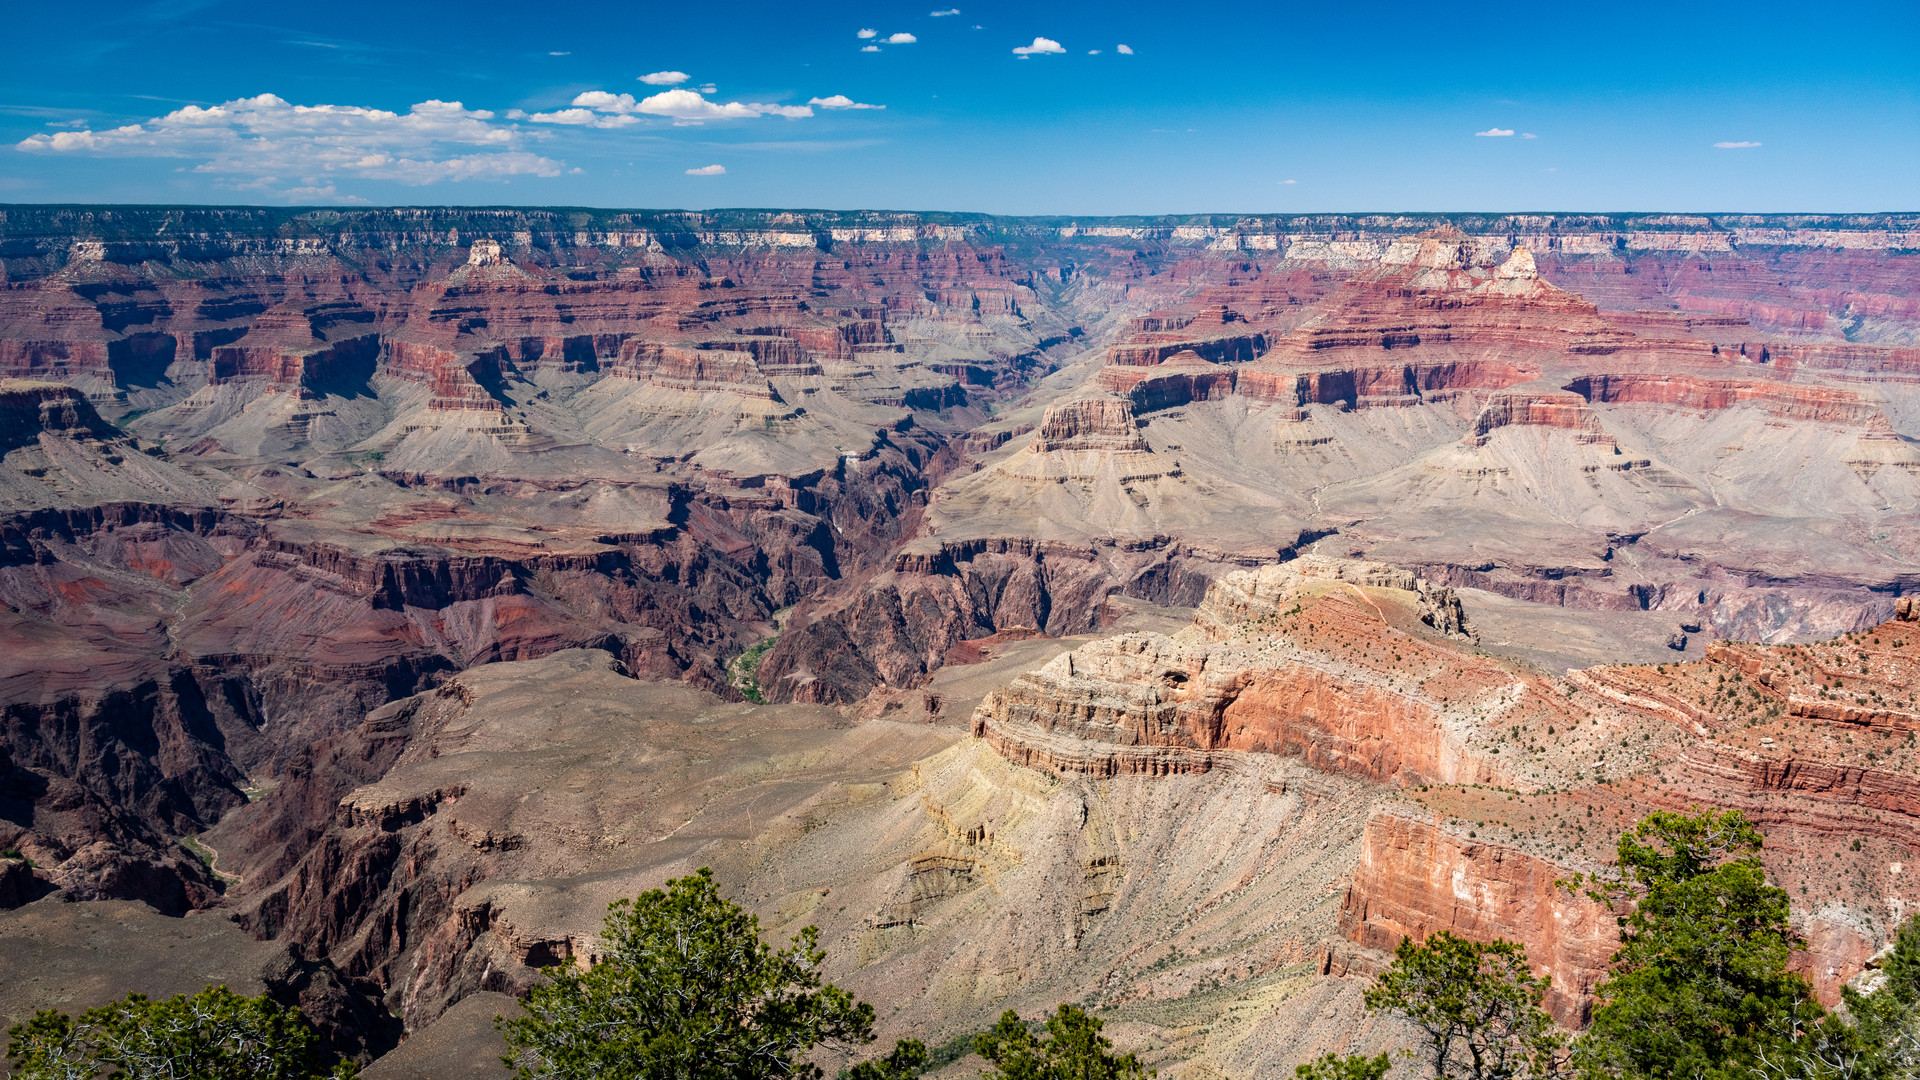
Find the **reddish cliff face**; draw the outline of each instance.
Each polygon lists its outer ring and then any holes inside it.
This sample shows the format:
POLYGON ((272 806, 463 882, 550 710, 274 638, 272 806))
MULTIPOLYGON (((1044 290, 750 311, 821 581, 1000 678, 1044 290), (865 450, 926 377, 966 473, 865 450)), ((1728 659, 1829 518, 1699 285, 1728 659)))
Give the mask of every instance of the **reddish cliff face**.
POLYGON ((1095 450, 1099 451, 1134 451, 1147 449, 1137 429, 1131 404, 1127 399, 1096 397, 1053 404, 1048 407, 1033 444, 1035 452, 1095 450))
POLYGON ((1215 768, 1223 751, 1298 757, 1323 771, 1404 784, 1489 781, 1501 773, 1452 734, 1442 716, 1452 701, 1494 690, 1509 680, 1490 664, 1475 670, 1444 666, 1443 656, 1385 615, 1384 603, 1408 626, 1462 629, 1451 593, 1379 565, 1310 560, 1230 575, 1211 586, 1191 629, 1173 638, 1144 633, 1111 638, 1068 654, 989 695, 974 715, 973 731, 1013 761, 1066 774, 1191 773, 1215 768), (1410 670, 1435 669, 1415 687, 1351 655, 1353 635, 1366 635, 1410 670))
POLYGON ((1887 419, 1882 411, 1852 391, 1827 387, 1794 385, 1755 379, 1709 379, 1686 376, 1625 373, 1600 373, 1573 380, 1566 388, 1593 403, 1653 404, 1706 412, 1745 406, 1755 407, 1778 419, 1874 428, 1886 427, 1887 419))
POLYGON ((1483 445, 1492 431, 1506 426, 1531 426, 1555 428, 1576 432, 1576 442, 1615 445, 1615 439, 1606 432, 1584 398, 1574 394, 1513 394, 1494 395, 1476 419, 1466 439, 1483 445))
POLYGON ((1333 947, 1329 965, 1365 972, 1403 939, 1446 930, 1482 940, 1499 937, 1523 943, 1536 970, 1555 981, 1548 1007, 1564 1024, 1583 1024, 1617 943, 1614 913, 1561 883, 1577 873, 1604 871, 1620 833, 1655 809, 1738 808, 1763 830, 1769 876, 1789 892, 1803 942, 1793 961, 1830 1005, 1917 897, 1904 870, 1919 858, 1920 785, 1911 779, 1912 733, 1920 728, 1908 678, 1920 663, 1920 623, 1900 620, 1820 646, 1714 645, 1703 662, 1587 669, 1555 681, 1493 663, 1433 628, 1447 624, 1451 594, 1374 564, 1303 560, 1218 581, 1187 632, 1117 636, 1074 651, 988 695, 974 715, 972 731, 1010 761, 1063 776, 1176 776, 1257 769, 1257 760, 1288 757, 1325 773, 1395 786, 1403 793, 1370 818, 1340 911, 1339 933, 1359 949, 1333 947))
POLYGON ((1338 926, 1349 941, 1389 953, 1405 938, 1420 940, 1443 930, 1478 941, 1501 938, 1522 943, 1534 973, 1552 980, 1545 1006, 1563 1025, 1583 1026, 1591 1010, 1593 989, 1604 979, 1619 938, 1613 913, 1560 883, 1572 874, 1571 868, 1493 842, 1472 839, 1437 822, 1381 812, 1368 819, 1358 863, 1342 901, 1338 926))

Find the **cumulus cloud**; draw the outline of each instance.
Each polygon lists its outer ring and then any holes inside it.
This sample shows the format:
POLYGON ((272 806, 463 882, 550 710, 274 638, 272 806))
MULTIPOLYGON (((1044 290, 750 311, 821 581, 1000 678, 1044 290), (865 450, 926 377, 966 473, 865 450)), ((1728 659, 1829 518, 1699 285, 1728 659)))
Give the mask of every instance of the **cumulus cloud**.
POLYGON ((1494 127, 1487 130, 1474 133, 1476 137, 1509 137, 1515 134, 1514 130, 1510 129, 1503 129, 1494 127))
POLYGON ((1763 145, 1757 141, 1722 141, 1713 144, 1715 148, 1726 149, 1736 149, 1757 148, 1763 145))
POLYGON ((876 29, 868 28, 858 30, 856 36, 861 39, 870 39, 876 37, 878 32, 876 29))
POLYGON ((659 71, 640 76, 638 80, 650 85, 663 86, 673 86, 687 81, 691 78, 686 72, 671 71, 659 71))
POLYGON ((936 17, 955 16, 961 14, 960 9, 956 8, 943 9, 930 12, 930 17, 936 17))
POLYGON ((914 34, 903 32, 893 34, 884 40, 888 44, 910 44, 918 41, 914 34))
POLYGON ((1020 56, 1027 56, 1037 54, 1064 54, 1066 51, 1060 43, 1049 38, 1036 36, 1031 45, 1012 48, 1013 53, 1020 56))
MULTIPOLYGON (((696 124, 711 120, 748 119, 763 116, 777 116, 796 119, 815 115, 808 105, 792 106, 774 104, 733 102, 721 103, 710 101, 694 90, 676 88, 638 99, 630 94, 615 94, 605 91, 588 91, 577 95, 571 103, 573 108, 550 114, 536 114, 528 119, 545 123, 580 124, 590 121, 562 117, 588 110, 628 123, 637 122, 636 114, 669 118, 680 124, 696 124)), ((621 125, 613 122, 596 122, 593 126, 608 127, 621 125)))
POLYGON ((847 109, 860 110, 885 109, 885 105, 876 105, 856 102, 841 93, 825 97, 815 97, 809 100, 808 104, 832 110, 843 110, 847 109))
POLYGON ((691 176, 708 176, 723 175, 727 171, 723 165, 714 164, 702 167, 685 169, 685 174, 691 176))
POLYGON ((868 45, 859 50, 863 52, 876 53, 883 51, 876 45, 868 45))
POLYGON ((31 136, 16 145, 20 151, 197 160, 194 171, 231 177, 235 184, 262 188, 284 183, 320 190, 340 176, 418 184, 527 175, 558 177, 562 163, 520 149, 523 135, 512 126, 496 123, 492 111, 467 109, 462 103, 431 100, 413 105, 407 113, 345 105, 294 105, 271 93, 206 107, 188 106, 147 121, 102 131, 83 130, 31 136))
POLYGON ((1099 49, 1088 49, 1088 55, 1100 55, 1103 51, 1099 49))
POLYGON ((1119 44, 1115 50, 1122 55, 1134 55, 1134 51, 1129 45, 1123 44, 1119 44))
POLYGON ((571 108, 549 112, 534 113, 524 117, 529 121, 535 123, 575 126, 589 126, 602 129, 618 128, 641 122, 641 118, 633 115, 601 115, 587 108, 571 108))

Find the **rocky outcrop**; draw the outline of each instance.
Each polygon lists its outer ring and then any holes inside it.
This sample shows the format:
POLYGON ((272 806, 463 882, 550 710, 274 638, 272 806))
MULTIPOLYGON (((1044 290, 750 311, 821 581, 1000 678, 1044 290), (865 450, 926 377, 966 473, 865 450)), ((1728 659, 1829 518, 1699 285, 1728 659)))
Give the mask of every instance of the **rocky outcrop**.
MULTIPOLYGON (((1210 587, 1190 630, 1176 636, 1129 634, 1086 645, 988 695, 973 717, 973 732, 1015 762, 1066 774, 1171 774, 1209 771, 1226 751, 1297 757, 1323 771, 1398 783, 1461 782, 1491 777, 1492 767, 1473 758, 1442 723, 1442 702, 1368 674, 1315 649, 1273 653, 1263 630, 1299 612, 1302 593, 1342 584, 1398 591, 1436 623, 1464 627, 1464 616, 1452 595, 1387 566, 1313 558, 1226 576, 1210 587)), ((1388 639, 1405 634, 1380 624, 1388 639)))
POLYGON ((1883 412, 1853 391, 1748 379, 1712 379, 1674 375, 1605 373, 1583 376, 1570 382, 1565 388, 1591 402, 1613 404, 1649 404, 1707 412, 1749 405, 1778 420, 1884 428, 1889 423, 1883 412))
POLYGON ((65 384, 33 380, 9 379, 0 382, 0 454, 35 443, 42 433, 83 440, 125 442, 124 433, 103 420, 82 394, 65 384))
POLYGON ((1120 398, 1092 397, 1057 403, 1048 406, 1032 445, 1036 454, 1060 451, 1144 451, 1148 446, 1137 429, 1131 402, 1120 398))
POLYGON ((1469 445, 1484 445, 1496 429, 1511 426, 1533 426, 1558 428, 1575 432, 1575 442, 1617 445, 1613 437, 1606 432, 1584 398, 1574 394, 1509 394, 1495 395, 1482 410, 1466 439, 1469 445))
POLYGON ((1561 884, 1575 870, 1498 843, 1470 838, 1437 822, 1383 811, 1368 818, 1358 862, 1340 905, 1339 926, 1344 937, 1365 947, 1389 953, 1404 939, 1422 940, 1442 930, 1480 942, 1500 937, 1523 945, 1534 973, 1552 980, 1544 1005, 1563 1025, 1583 1027, 1593 1006, 1593 991, 1606 976, 1619 939, 1613 912, 1561 884))

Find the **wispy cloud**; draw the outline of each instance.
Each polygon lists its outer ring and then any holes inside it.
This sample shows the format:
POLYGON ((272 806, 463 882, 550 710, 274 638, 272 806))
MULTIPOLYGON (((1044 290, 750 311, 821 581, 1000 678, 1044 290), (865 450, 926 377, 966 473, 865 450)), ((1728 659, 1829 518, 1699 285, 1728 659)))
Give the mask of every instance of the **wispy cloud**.
POLYGON ((842 94, 836 94, 826 97, 815 97, 809 100, 808 104, 832 110, 862 110, 885 109, 885 105, 876 105, 857 102, 842 94))
POLYGON ((1293 179, 1285 179, 1278 181, 1278 184, 1283 186, 1288 185, 1293 185, 1297 184, 1297 180, 1293 179))
POLYGON ((956 16, 962 13, 959 8, 950 8, 949 9, 933 11, 929 13, 931 17, 937 17, 956 16))
POLYGON ((871 53, 877 53, 883 51, 876 45, 866 45, 859 51, 871 53))
POLYGON ((868 28, 857 31, 856 38, 865 39, 870 39, 876 37, 878 33, 877 29, 868 28))
POLYGON ((714 164, 706 166, 686 169, 685 174, 691 176, 709 176, 724 175, 727 170, 723 165, 714 164))
POLYGON ((280 193, 294 204, 330 204, 361 205, 368 204, 370 200, 356 195, 342 194, 332 183, 322 186, 298 186, 280 193))
POLYGON ((1067 50, 1057 41, 1044 37, 1036 36, 1031 45, 1015 47, 1011 50, 1015 55, 1024 57, 1039 54, 1064 54, 1067 50))
POLYGON ((1494 127, 1487 130, 1473 133, 1477 137, 1509 137, 1514 135, 1515 131, 1511 129, 1505 129, 1494 127))
POLYGON ((1726 149, 1736 149, 1759 148, 1763 143, 1756 141, 1722 141, 1713 144, 1715 148, 1726 149))
POLYGON ((547 55, 555 57, 571 56, 571 51, 549 51, 547 55))
POLYGON ((443 180, 494 179, 524 175, 558 177, 563 163, 521 149, 523 135, 511 125, 496 123, 494 112, 466 109, 462 103, 431 100, 416 104, 406 113, 344 105, 294 105, 271 93, 206 107, 188 106, 146 121, 102 131, 84 130, 32 136, 15 145, 22 152, 198 160, 193 171, 230 177, 238 187, 265 188, 284 183, 319 190, 337 176, 426 184, 443 180))
POLYGON ((911 33, 903 32, 899 32, 893 34, 884 40, 888 44, 911 44, 917 42, 917 37, 911 33))
POLYGON ((651 72, 638 77, 638 81, 651 85, 660 86, 674 86, 689 80, 691 76, 686 73, 674 70, 651 72))
POLYGON ((1087 55, 1101 55, 1103 50, 1099 49, 1089 49, 1087 55))
POLYGON ((1116 48, 1117 52, 1123 55, 1134 55, 1134 51, 1129 45, 1123 44, 1119 44, 1116 48))

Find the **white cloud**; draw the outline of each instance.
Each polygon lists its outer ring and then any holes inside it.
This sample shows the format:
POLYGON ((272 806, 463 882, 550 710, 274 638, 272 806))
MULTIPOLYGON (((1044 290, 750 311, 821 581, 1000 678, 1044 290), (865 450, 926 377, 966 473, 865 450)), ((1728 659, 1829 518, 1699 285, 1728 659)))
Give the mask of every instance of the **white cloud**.
POLYGON ((1521 139, 1533 140, 1537 138, 1536 134, 1529 132, 1520 134, 1521 139))
POLYGON ((1476 137, 1509 137, 1515 134, 1514 130, 1510 129, 1502 129, 1497 127, 1493 127, 1488 130, 1474 133, 1476 137))
POLYGON ((1012 52, 1017 55, 1024 56, 1036 54, 1064 54, 1066 51, 1060 43, 1051 39, 1037 36, 1031 45, 1012 48, 1012 52))
POLYGON ((715 164, 702 167, 685 169, 685 174, 691 176, 708 176, 723 175, 727 171, 723 165, 715 164))
POLYGON ((1293 179, 1285 179, 1277 182, 1281 185, 1293 185, 1297 184, 1297 180, 1293 179))
POLYGON ((912 33, 900 32, 892 35, 885 39, 886 44, 909 44, 917 42, 917 38, 912 33))
POLYGON ((1088 55, 1100 55, 1103 51, 1099 49, 1088 49, 1088 55))
POLYGON ((641 122, 641 117, 626 114, 601 115, 587 108, 571 108, 550 112, 536 113, 526 116, 527 121, 534 123, 574 126, 589 126, 602 129, 618 128, 641 122))
POLYGON ((1116 51, 1123 55, 1134 55, 1134 51, 1129 45, 1121 44, 1116 47, 1116 51))
POLYGON ((632 95, 623 93, 616 95, 606 91, 589 91, 578 94, 570 104, 575 107, 613 113, 630 113, 636 111, 639 102, 632 95))
MULTIPOLYGON (((621 124, 636 121, 635 113, 668 118, 680 124, 696 124, 710 120, 746 119, 764 116, 779 116, 792 119, 814 116, 812 107, 740 102, 719 103, 710 101, 694 90, 676 88, 638 99, 629 94, 616 95, 606 91, 588 91, 577 95, 570 104, 575 108, 552 114, 539 114, 529 118, 551 123, 576 124, 587 122, 576 119, 556 119, 562 115, 588 110, 621 118, 621 124)), ((601 127, 621 126, 608 122, 594 124, 601 127)))
POLYGON ((1757 148, 1763 145, 1757 141, 1723 141, 1713 144, 1715 148, 1726 149, 1736 149, 1757 148))
POLYGON ((717 86, 713 83, 707 83, 696 88, 701 94, 714 94, 717 90, 717 86))
POLYGON ((405 114, 374 108, 337 105, 294 105, 271 93, 206 107, 188 106, 144 122, 102 131, 91 130, 32 136, 16 145, 22 151, 199 160, 193 171, 235 177, 238 184, 262 188, 283 183, 319 190, 341 176, 416 184, 525 175, 558 176, 562 163, 518 149, 525 136, 513 126, 496 123, 493 111, 467 109, 462 103, 431 100, 416 104, 405 114), (470 148, 469 152, 451 152, 453 147, 470 148))
POLYGON ((876 45, 868 45, 859 50, 863 52, 876 53, 883 51, 876 45))
POLYGON ((930 12, 930 17, 937 17, 953 16, 961 14, 960 9, 956 8, 943 9, 930 12))
POLYGON ((568 51, 548 51, 549 56, 559 57, 570 56, 572 52, 568 51))
POLYGON ((650 85, 663 86, 673 86, 688 81, 691 77, 686 72, 671 71, 659 71, 640 76, 638 80, 650 85))
POLYGON ((844 95, 837 94, 826 97, 815 97, 809 100, 808 105, 816 105, 826 109, 837 110, 851 109, 856 110, 884 109, 885 105, 876 105, 856 102, 844 95))
POLYGON ((870 39, 876 37, 878 32, 876 29, 866 28, 858 31, 856 36, 861 39, 870 39))

